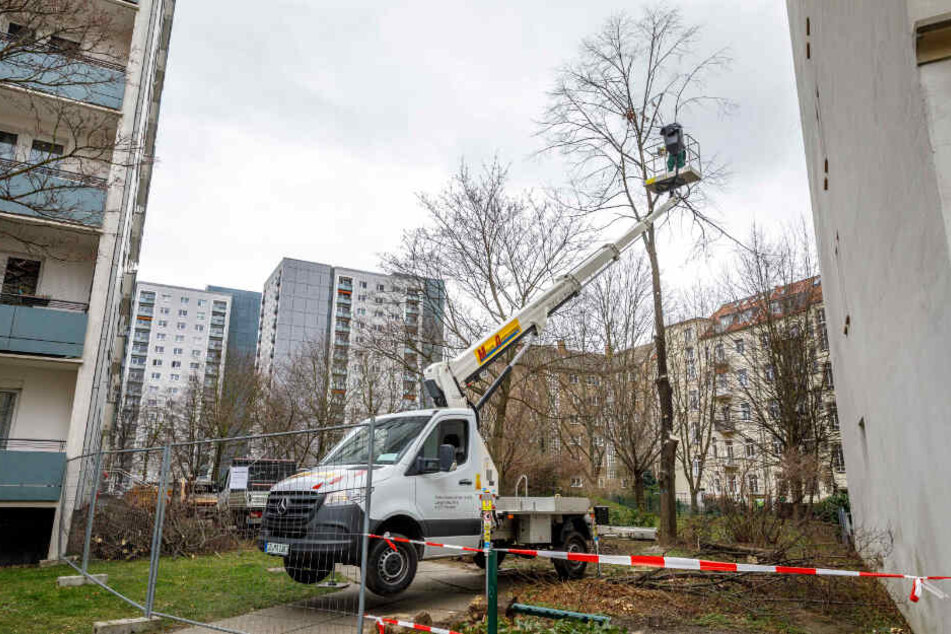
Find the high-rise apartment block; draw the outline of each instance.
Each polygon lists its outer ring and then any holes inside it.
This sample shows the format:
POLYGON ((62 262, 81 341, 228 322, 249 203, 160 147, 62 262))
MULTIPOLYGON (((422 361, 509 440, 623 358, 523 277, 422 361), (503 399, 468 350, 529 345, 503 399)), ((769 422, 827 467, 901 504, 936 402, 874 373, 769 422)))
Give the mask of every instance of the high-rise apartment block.
POLYGON ((383 411, 421 407, 427 402, 420 391, 420 370, 441 351, 441 312, 444 301, 444 287, 439 280, 419 280, 284 258, 265 284, 261 308, 260 333, 257 350, 257 367, 268 376, 275 377, 306 347, 322 351, 332 363, 331 391, 340 397, 368 391, 360 389, 372 380, 379 398, 373 403, 349 403, 347 410, 357 416, 368 411, 383 411))
MULTIPOLYGON (((951 520, 951 499, 944 488, 951 477, 951 434, 949 430, 951 359, 951 121, 951 6, 946 0, 891 0, 884 2, 786 0, 813 214, 825 294, 853 520, 863 536, 882 535, 882 540, 865 540, 872 555, 882 555, 885 568, 918 573, 951 568, 951 547, 945 528, 951 520)), ((917 604, 907 603, 907 587, 888 585, 915 632, 945 632, 951 619, 951 602, 924 600, 917 604)))
POLYGON ((223 294, 231 296, 231 307, 228 330, 227 349, 233 359, 238 358, 253 361, 255 357, 260 321, 261 303, 262 293, 216 286, 207 286, 206 291, 223 294))
POLYGON ((161 411, 171 403, 185 398, 189 390, 204 392, 217 390, 223 375, 229 335, 232 297, 228 294, 143 282, 139 282, 136 287, 131 338, 123 368, 123 400, 122 423, 129 426, 122 430, 122 444, 129 446, 134 443, 142 444, 143 434, 161 411))
MULTIPOLYGON (((97 450, 104 431, 112 424, 125 327, 128 320, 148 195, 151 168, 174 0, 90 0, 82 2, 19 3, 0 12, 0 299, 0 562, 29 562, 56 552, 56 541, 50 539, 63 482, 65 458, 97 450)), ((72 486, 86 473, 75 460, 65 474, 72 486)))

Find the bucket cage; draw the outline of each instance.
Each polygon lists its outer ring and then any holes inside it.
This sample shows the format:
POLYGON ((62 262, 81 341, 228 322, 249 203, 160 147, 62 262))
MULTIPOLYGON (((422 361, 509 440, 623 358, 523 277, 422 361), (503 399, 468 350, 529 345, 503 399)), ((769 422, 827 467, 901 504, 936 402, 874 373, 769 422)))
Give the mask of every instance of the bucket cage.
POLYGON ((699 145, 693 137, 688 134, 683 134, 684 150, 677 155, 669 154, 663 141, 647 149, 646 167, 647 177, 644 187, 656 194, 663 193, 684 185, 688 185, 701 180, 701 166, 699 145))

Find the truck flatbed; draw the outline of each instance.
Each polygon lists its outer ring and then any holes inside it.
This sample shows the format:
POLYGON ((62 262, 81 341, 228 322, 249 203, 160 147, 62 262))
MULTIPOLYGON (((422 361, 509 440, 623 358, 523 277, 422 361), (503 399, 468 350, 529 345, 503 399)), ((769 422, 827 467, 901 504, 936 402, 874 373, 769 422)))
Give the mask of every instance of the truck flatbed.
POLYGON ((591 506, 590 499, 578 497, 526 497, 504 496, 496 498, 496 508, 499 513, 514 514, 542 513, 547 514, 560 514, 583 515, 587 513, 591 506))

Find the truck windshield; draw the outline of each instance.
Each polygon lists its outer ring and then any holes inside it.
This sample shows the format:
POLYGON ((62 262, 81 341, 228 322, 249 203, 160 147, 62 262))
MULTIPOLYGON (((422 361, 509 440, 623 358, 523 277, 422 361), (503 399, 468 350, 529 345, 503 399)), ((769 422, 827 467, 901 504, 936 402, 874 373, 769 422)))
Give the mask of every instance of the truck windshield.
MULTIPOLYGON (((387 465, 396 463, 402 456, 432 416, 405 416, 376 419, 374 435, 374 464, 387 465)), ((368 459, 368 444, 367 440, 368 428, 362 427, 349 433, 319 464, 324 465, 366 464, 368 459)))

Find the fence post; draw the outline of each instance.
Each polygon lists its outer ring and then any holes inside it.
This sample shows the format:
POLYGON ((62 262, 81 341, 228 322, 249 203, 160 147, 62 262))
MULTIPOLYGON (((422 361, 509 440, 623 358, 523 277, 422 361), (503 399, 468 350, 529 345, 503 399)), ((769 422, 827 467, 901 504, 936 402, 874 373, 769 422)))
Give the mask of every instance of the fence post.
POLYGON ((493 503, 491 491, 484 489, 481 496, 482 506, 483 534, 483 549, 486 565, 486 607, 487 611, 486 620, 486 634, 497 634, 498 622, 497 556, 497 551, 493 550, 491 540, 493 503))
POLYGON ((168 485, 167 481, 170 468, 171 450, 171 445, 166 445, 163 449, 161 470, 157 495, 155 518, 155 524, 153 528, 152 544, 145 609, 145 618, 151 618, 154 604, 154 596, 158 573, 165 506, 168 485))
POLYGON ((363 521, 362 532, 362 547, 360 571, 360 589, 358 599, 358 607, 357 630, 358 634, 363 634, 365 605, 369 539, 372 485, 372 479, 374 462, 373 449, 374 451, 375 418, 371 416, 368 427, 368 452, 363 521))
POLYGON ((103 451, 100 447, 95 459, 94 475, 92 479, 92 485, 89 498, 88 507, 88 515, 86 524, 84 537, 81 570, 84 575, 87 574, 91 538, 94 521, 96 504, 101 472, 103 451))

